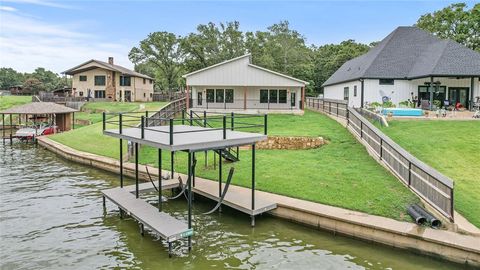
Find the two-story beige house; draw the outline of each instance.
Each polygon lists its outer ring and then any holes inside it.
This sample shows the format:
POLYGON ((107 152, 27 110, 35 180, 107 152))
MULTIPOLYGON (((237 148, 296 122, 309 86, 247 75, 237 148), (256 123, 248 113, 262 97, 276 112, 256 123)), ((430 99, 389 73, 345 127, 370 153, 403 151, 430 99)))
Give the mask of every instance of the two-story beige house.
POLYGON ((92 59, 82 64, 65 71, 64 74, 72 76, 72 94, 77 97, 86 97, 96 99, 106 99, 114 101, 153 101, 153 78, 115 64, 113 57, 109 57, 108 62, 109 63, 92 59))

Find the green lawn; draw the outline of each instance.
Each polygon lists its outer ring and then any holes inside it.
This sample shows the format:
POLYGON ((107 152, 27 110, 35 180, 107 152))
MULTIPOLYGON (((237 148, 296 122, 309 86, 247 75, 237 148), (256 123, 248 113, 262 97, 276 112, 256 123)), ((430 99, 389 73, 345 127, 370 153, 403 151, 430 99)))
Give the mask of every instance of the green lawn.
MULTIPOLYGON (((75 119, 83 120, 87 120, 91 123, 97 123, 102 121, 102 112, 111 112, 115 113, 120 112, 129 112, 139 110, 142 106, 142 110, 144 110, 143 106, 150 110, 154 110, 165 104, 165 103, 154 102, 150 103, 132 103, 128 102, 124 103, 110 102, 89 102, 82 107, 80 112, 75 113, 75 119)), ((76 125, 76 127, 80 127, 82 125, 76 125)))
POLYGON ((16 106, 21 105, 32 102, 32 96, 0 96, 0 111, 16 106))
POLYGON ((399 144, 418 158, 452 179, 455 183, 455 209, 464 216, 471 222, 480 228, 480 125, 480 121, 419 121, 397 120, 389 122, 390 127, 381 129, 388 135, 399 144))
MULTIPOLYGON (((411 220, 406 214, 406 207, 410 204, 418 201, 417 197, 412 193, 388 172, 369 156, 364 147, 358 143, 350 133, 335 121, 321 114, 307 110, 304 116, 284 115, 268 115, 268 129, 270 135, 295 135, 322 136, 331 142, 321 148, 310 150, 257 150, 256 161, 257 189, 322 203, 351 209, 401 220, 411 220)), ((223 179, 226 179, 229 167, 234 165, 235 169, 233 184, 249 187, 251 179, 251 152, 247 150, 240 150, 240 161, 235 163, 225 163, 223 179)), ((203 177, 211 179, 217 179, 219 171, 213 169, 213 152, 208 152, 209 168, 204 168, 205 160, 204 153, 197 153, 197 175, 203 177)), ((157 150, 149 147, 141 147, 140 163, 156 166, 157 162, 157 150)), ((176 170, 185 173, 187 160, 186 153, 176 153, 176 170)), ((170 154, 163 154, 165 167, 169 168, 170 154)))
MULTIPOLYGON (((102 111, 111 112, 158 110, 167 103, 161 102, 139 103, 126 103, 104 102, 92 102, 85 105, 86 108, 82 113, 86 115, 84 118, 94 120, 94 124, 77 128, 68 132, 53 135, 53 136, 48 137, 58 142, 78 150, 109 157, 118 158, 119 154, 119 144, 118 139, 103 135, 102 130, 102 111)), ((124 149, 126 149, 126 142, 124 145, 124 149)), ((115 129, 119 127, 111 127, 115 129)), ((78 113, 76 113, 76 119, 78 113)))

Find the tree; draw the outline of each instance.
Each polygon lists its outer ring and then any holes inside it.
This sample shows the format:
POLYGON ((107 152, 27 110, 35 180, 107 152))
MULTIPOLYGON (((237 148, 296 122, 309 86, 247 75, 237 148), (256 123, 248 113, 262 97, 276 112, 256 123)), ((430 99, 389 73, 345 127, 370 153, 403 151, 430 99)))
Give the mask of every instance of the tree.
POLYGON ((8 89, 13 86, 20 85, 22 84, 24 80, 24 76, 23 74, 18 72, 11 68, 0 68, 0 89, 8 89))
POLYGON ((423 15, 419 19, 416 24, 418 27, 430 32, 444 39, 451 39, 466 46, 476 51, 480 51, 480 3, 475 4, 472 9, 467 10, 467 5, 464 3, 456 3, 437 11, 423 15))
POLYGON ((57 74, 51 71, 44 69, 46 68, 38 67, 40 68, 36 68, 34 72, 28 75, 27 75, 29 79, 34 78, 41 82, 43 90, 47 91, 51 91, 57 89, 62 88, 67 85, 66 84, 65 80, 61 80, 63 79, 57 74))
POLYGON ((218 27, 215 23, 211 22, 205 25, 203 24, 197 25, 197 33, 192 33, 181 39, 181 47, 185 60, 184 64, 186 72, 189 72, 207 67, 214 64, 240 56, 246 53, 245 42, 243 33, 239 29, 239 22, 236 21, 232 22, 220 23, 218 27))
POLYGON ((305 39, 298 31, 289 28, 289 21, 281 21, 280 23, 270 26, 266 32, 258 31, 254 33, 250 32, 246 32, 246 46, 248 51, 252 54, 254 64, 291 76, 310 82, 307 91, 312 90, 315 82, 311 80, 313 73, 312 52, 311 48, 307 47, 305 39))
POLYGON ((342 41, 340 44, 330 44, 321 46, 315 49, 314 56, 314 66, 313 79, 315 83, 315 92, 321 93, 321 85, 339 68, 347 61, 352 59, 365 53, 371 48, 370 46, 365 44, 357 43, 353 40, 342 41))
POLYGON ((44 91, 45 89, 44 85, 43 84, 39 79, 33 77, 29 77, 31 78, 26 79, 23 85, 24 88, 31 91, 34 95, 38 94, 39 91, 44 91))
POLYGON ((132 48, 129 54, 129 59, 136 65, 143 64, 150 65, 156 69, 155 76, 157 79, 157 85, 159 85, 161 89, 173 90, 177 88, 181 69, 180 64, 182 61, 179 43, 179 39, 175 34, 167 32, 155 32, 148 35, 148 37, 140 42, 139 46, 132 48))

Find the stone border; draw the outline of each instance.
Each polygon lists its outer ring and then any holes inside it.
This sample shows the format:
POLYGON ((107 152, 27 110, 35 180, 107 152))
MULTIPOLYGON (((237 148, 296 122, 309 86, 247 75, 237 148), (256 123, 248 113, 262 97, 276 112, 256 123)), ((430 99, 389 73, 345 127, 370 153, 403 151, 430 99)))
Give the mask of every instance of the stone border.
POLYGON ((316 137, 294 136, 268 136, 267 140, 261 141, 256 144, 256 149, 273 150, 302 150, 319 148, 328 142, 321 137, 316 137))
MULTIPOLYGON (((426 254, 459 263, 480 267, 480 237, 465 235, 449 231, 432 229, 407 222, 403 222, 387 218, 341 208, 321 204, 261 191, 257 191, 257 196, 277 203, 278 208, 270 212, 272 215, 312 227, 346 235, 371 242, 379 243, 394 247, 411 250, 422 254, 426 254)), ((42 136, 37 138, 39 145, 69 160, 115 173, 119 171, 119 162, 115 159, 78 151, 42 136)), ((126 176, 134 177, 134 163, 124 163, 124 172, 126 176)), ((143 180, 148 180, 145 168, 141 165, 139 175, 143 180)), ((231 188, 237 189, 241 192, 251 192, 247 187, 231 186, 231 188)), ((158 176, 156 169, 150 168, 152 176, 158 176)), ((195 181, 212 181, 197 177, 195 181)), ((180 174, 184 179, 186 175, 180 174)))

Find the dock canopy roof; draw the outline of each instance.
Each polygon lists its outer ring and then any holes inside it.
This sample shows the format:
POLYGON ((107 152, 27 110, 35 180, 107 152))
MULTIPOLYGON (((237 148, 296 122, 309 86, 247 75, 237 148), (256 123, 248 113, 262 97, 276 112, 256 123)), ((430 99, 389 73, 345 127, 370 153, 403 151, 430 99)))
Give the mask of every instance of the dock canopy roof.
POLYGON ((251 54, 247 54, 242 56, 225 61, 190 73, 182 76, 187 81, 187 85, 192 86, 242 86, 289 87, 303 87, 308 84, 308 82, 257 66, 251 63, 251 54))
POLYGON ((371 49, 365 54, 344 63, 322 86, 327 86, 360 79, 413 79, 433 76, 436 77, 475 77, 480 76, 480 53, 470 49, 452 40, 444 40, 437 37, 430 33, 416 27, 398 27, 377 45, 371 49))
POLYGON ((39 114, 60 114, 76 112, 77 110, 61 105, 51 102, 34 102, 26 104, 10 108, 0 112, 0 113, 5 114, 32 114, 30 115, 39 114))
POLYGON ((92 59, 91 60, 67 70, 61 73, 68 75, 75 75, 73 74, 84 72, 92 69, 99 68, 100 68, 112 71, 118 72, 124 75, 131 75, 129 76, 144 78, 153 80, 153 78, 149 76, 140 73, 126 68, 118 65, 112 64, 98 60, 92 59))

